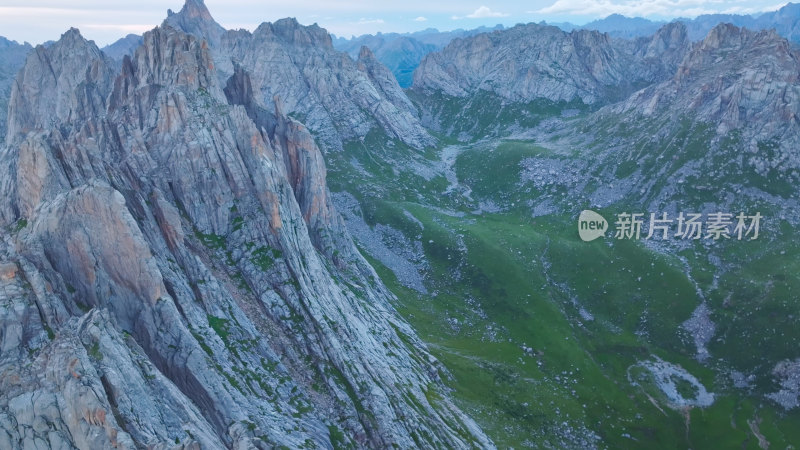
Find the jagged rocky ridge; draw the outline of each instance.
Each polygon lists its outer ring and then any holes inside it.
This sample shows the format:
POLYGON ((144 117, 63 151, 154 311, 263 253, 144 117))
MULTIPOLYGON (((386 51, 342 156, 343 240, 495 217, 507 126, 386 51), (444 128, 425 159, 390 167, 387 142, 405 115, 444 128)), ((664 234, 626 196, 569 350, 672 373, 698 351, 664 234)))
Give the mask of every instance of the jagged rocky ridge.
MULTIPOLYGON (((631 185, 658 185, 656 181, 668 174, 671 181, 661 191, 651 188, 650 196, 656 205, 688 196, 679 185, 704 182, 715 193, 716 203, 728 206, 749 196, 779 209, 782 216, 793 222, 798 222, 796 196, 800 175, 800 156, 796 150, 800 140, 800 53, 773 31, 753 31, 722 23, 712 29, 703 41, 697 42, 670 79, 637 92, 623 102, 600 110, 589 119, 595 123, 614 122, 628 128, 630 136, 650 136, 651 150, 682 127, 690 129, 688 136, 700 144, 675 145, 674 154, 656 166, 658 171, 639 170, 632 176, 641 178, 642 183, 632 179, 631 185), (658 130, 650 133, 630 132, 649 123, 661 125, 658 130)), ((656 155, 641 151, 641 145, 624 139, 607 147, 620 149, 608 155, 609 160, 636 160, 639 167, 645 168, 656 155)))
MULTIPOLYGON (((702 40, 713 28, 720 24, 725 23, 754 30, 764 30, 775 29, 779 35, 795 43, 800 42, 800 4, 789 2, 776 10, 753 15, 729 14, 702 14, 692 19, 684 18, 678 18, 673 21, 682 23, 686 26, 689 37, 692 41, 702 40)), ((597 30, 619 38, 632 38, 651 35, 660 27, 667 23, 663 21, 655 21, 639 17, 628 17, 618 14, 612 14, 602 19, 593 21, 581 26, 568 23, 552 24, 567 31, 579 29, 597 30)))
MULTIPOLYGON (((427 54, 443 49, 449 42, 458 37, 462 38, 493 30, 485 26, 470 30, 457 30, 446 32, 430 29, 407 34, 387 33, 368 34, 348 39, 339 37, 334 40, 334 47, 356 58, 362 45, 369 47, 380 61, 393 72, 401 87, 406 88, 411 86, 413 79, 413 71, 427 54)), ((712 28, 721 23, 728 23, 754 30, 765 30, 774 29, 782 36, 793 42, 798 42, 800 34, 800 5, 789 3, 776 11, 764 13, 757 16, 728 14, 711 14, 701 15, 694 19, 677 19, 673 21, 683 24, 691 41, 702 40, 712 28)), ((550 24, 568 32, 578 30, 593 30, 609 34, 612 38, 632 39, 651 36, 668 23, 663 21, 653 21, 639 17, 626 17, 619 14, 612 14, 602 19, 593 21, 581 26, 566 23, 550 24)), ((503 29, 501 24, 494 29, 503 29)))
POLYGON ((385 134, 419 150, 436 142, 420 124, 416 110, 403 92, 391 72, 378 62, 370 50, 362 48, 356 61, 345 54, 334 49, 330 35, 317 25, 302 26, 294 19, 283 19, 273 23, 263 23, 252 33, 245 30, 225 30, 213 20, 202 0, 189 0, 180 12, 169 15, 165 23, 208 41, 220 74, 227 78, 239 64, 250 73, 256 101, 263 107, 270 110, 274 108, 274 98, 280 99, 287 114, 302 119, 325 149, 339 150, 346 141, 364 138, 372 129, 385 134))
POLYGON ((441 92, 450 96, 461 98, 473 96, 482 91, 489 92, 510 102, 528 102, 538 99, 545 99, 555 102, 579 101, 585 104, 605 103, 610 100, 623 98, 638 87, 661 80, 672 73, 690 46, 685 29, 681 24, 671 24, 662 28, 652 37, 639 39, 633 42, 614 39, 605 34, 594 31, 582 30, 567 33, 555 27, 536 24, 527 24, 508 29, 452 41, 443 51, 427 55, 415 72, 413 89, 425 92, 441 92))
POLYGON ((408 36, 399 36, 395 38, 385 37, 381 35, 375 36, 368 35, 351 41, 334 41, 333 44, 337 50, 347 52, 352 58, 358 58, 364 46, 374 53, 376 58, 392 72, 401 87, 408 88, 411 84, 414 70, 425 55, 442 48, 432 44, 425 43, 408 36))
MULTIPOLYGON (((556 139, 559 153, 577 152, 581 156, 557 185, 566 187, 577 197, 588 197, 592 206, 606 206, 620 201, 647 206, 651 210, 676 212, 680 205, 712 210, 739 209, 743 204, 754 205, 793 223, 799 223, 797 195, 800 181, 800 156, 796 150, 800 139, 800 55, 789 42, 772 31, 753 31, 723 23, 711 30, 705 39, 694 44, 671 77, 634 93, 622 102, 606 106, 582 119, 569 123, 555 120, 531 132, 543 141, 556 139)), ((549 196, 545 195, 536 201, 545 202, 549 196)))
POLYGON ((716 133, 723 135, 735 130, 743 132, 754 141, 776 138, 788 146, 796 145, 800 110, 800 53, 772 30, 755 32, 728 24, 721 24, 712 29, 704 39, 695 45, 670 79, 637 92, 623 102, 608 109, 615 112, 635 112, 647 116, 661 113, 691 115, 702 121, 716 124, 716 133))
MULTIPOLYGON (((37 47, 20 73, 11 97, 8 137, 0 155, 0 224, 3 230, 0 252, 0 448, 195 448, 255 448, 351 445, 358 447, 491 447, 491 442, 449 399, 438 378, 445 372, 391 307, 391 296, 353 245, 329 199, 322 156, 305 126, 283 114, 278 99, 270 110, 262 103, 263 78, 237 63, 223 85, 206 42, 165 24, 144 35, 143 43, 115 74, 114 63, 73 29, 49 48, 37 47)), ((284 22, 266 26, 247 40, 291 35, 303 40, 308 31, 284 22)))
POLYGON ((28 54, 33 48, 27 43, 22 44, 8 40, 0 36, 0 142, 4 142, 6 133, 7 119, 8 101, 10 97, 11 89, 17 73, 24 63, 28 54))
POLYGON ((680 20, 686 24, 690 38, 697 40, 703 39, 713 28, 722 23, 729 23, 741 27, 760 31, 774 29, 781 36, 795 43, 800 42, 800 4, 790 2, 775 11, 765 13, 758 15, 714 14, 703 15, 691 20, 680 20))
POLYGON ((428 29, 412 33, 378 33, 374 35, 368 34, 348 39, 340 37, 333 40, 333 45, 336 49, 347 53, 354 58, 358 58, 362 47, 366 46, 374 53, 376 58, 391 71, 402 88, 407 88, 411 86, 413 79, 413 72, 425 56, 431 52, 441 50, 453 39, 457 37, 464 37, 503 28, 501 24, 493 28, 483 27, 467 30, 459 29, 451 31, 439 31, 435 29, 428 29))

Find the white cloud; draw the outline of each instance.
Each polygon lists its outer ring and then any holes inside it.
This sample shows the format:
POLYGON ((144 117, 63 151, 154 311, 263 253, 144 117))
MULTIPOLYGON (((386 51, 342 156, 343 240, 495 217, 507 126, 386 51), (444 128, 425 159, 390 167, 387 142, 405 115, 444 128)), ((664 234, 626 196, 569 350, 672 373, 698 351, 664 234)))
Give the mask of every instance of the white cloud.
POLYGON ((548 14, 590 16, 598 16, 603 17, 616 13, 631 17, 635 16, 646 17, 652 16, 673 17, 693 17, 704 14, 710 14, 723 11, 743 13, 769 10, 764 8, 742 7, 735 6, 724 8, 733 2, 720 0, 557 0, 552 5, 529 13, 548 15, 548 14))
POLYGON ((764 6, 756 6, 752 5, 746 6, 734 6, 720 12, 726 14, 751 14, 764 12, 775 11, 787 5, 787 3, 781 3, 776 5, 764 6))
POLYGON ((428 20, 427 18, 423 16, 419 16, 414 19, 413 20, 417 22, 424 22, 428 20))
POLYGON ((495 18, 506 17, 510 14, 500 12, 492 11, 489 7, 481 6, 472 13, 465 16, 458 16, 454 15, 450 17, 453 20, 460 20, 466 18, 474 19, 487 18, 495 18))
POLYGON ((466 16, 468 18, 490 18, 505 17, 510 14, 492 11, 489 7, 481 6, 472 13, 466 16))
POLYGON ((374 24, 383 24, 385 20, 381 19, 362 18, 357 22, 359 25, 374 24))

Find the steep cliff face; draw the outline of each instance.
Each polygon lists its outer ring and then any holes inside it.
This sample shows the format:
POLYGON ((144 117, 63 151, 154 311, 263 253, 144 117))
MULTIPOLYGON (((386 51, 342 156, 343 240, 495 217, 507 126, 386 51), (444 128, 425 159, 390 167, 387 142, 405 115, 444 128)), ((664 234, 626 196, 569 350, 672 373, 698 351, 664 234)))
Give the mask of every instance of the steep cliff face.
POLYGON ((542 119, 564 111, 586 109, 623 100, 634 91, 668 78, 672 75, 691 47, 683 24, 675 23, 664 26, 653 36, 631 40, 616 39, 596 31, 580 30, 567 33, 555 27, 536 24, 519 25, 511 29, 482 34, 453 41, 441 51, 429 54, 416 70, 410 95, 421 109, 423 122, 428 126, 441 132, 458 136, 462 140, 478 139, 488 135, 502 134, 532 128, 542 119))
POLYGON ((4 142, 6 132, 8 103, 10 96, 12 86, 18 71, 24 63, 27 55, 33 48, 27 43, 20 44, 15 41, 11 41, 0 36, 0 143, 4 142))
POLYGON ((535 24, 520 25, 511 29, 482 34, 469 38, 455 40, 440 52, 431 54, 422 61, 414 76, 414 89, 440 91, 455 97, 463 97, 481 90, 488 91, 514 102, 526 102, 538 99, 567 102, 577 99, 587 104, 607 102, 638 85, 655 81, 663 76, 663 71, 651 66, 676 65, 690 48, 684 25, 674 23, 663 27, 653 36, 632 41, 617 40, 596 31, 582 30, 566 33, 555 27, 535 24))
POLYGON ((669 111, 695 115, 699 120, 716 123, 718 132, 724 134, 734 129, 749 131, 755 139, 775 138, 796 140, 798 114, 800 90, 798 86, 800 54, 773 31, 756 32, 726 24, 713 28, 704 39, 697 43, 670 79, 635 94, 613 110, 635 111, 648 115, 669 111))
POLYGON ((339 39, 333 42, 335 49, 348 53, 354 59, 358 57, 362 47, 368 47, 376 56, 393 74, 401 87, 406 88, 411 87, 413 72, 426 54, 443 48, 432 44, 422 42, 410 36, 392 36, 380 35, 376 36, 368 35, 350 40, 339 39))
MULTIPOLYGON (((0 329, 0 448, 36 446, 96 448, 248 447, 352 445, 358 447, 492 446, 477 426, 451 403, 439 380, 442 369, 391 306, 391 296, 353 245, 329 199, 322 156, 306 128, 277 108, 265 109, 256 75, 238 64, 223 85, 206 42, 166 24, 143 35, 143 43, 115 75, 112 62, 74 29, 49 48, 37 48, 21 71, 12 94, 7 145, 0 152, 0 226, 0 329)), ((275 33, 304 40, 308 35, 286 22, 275 33)))
POLYGON ((652 36, 642 37, 629 41, 626 51, 642 61, 648 74, 648 79, 658 81, 666 80, 673 75, 691 49, 692 45, 685 26, 679 22, 673 22, 659 28, 652 36))
MULTIPOLYGON (((773 31, 755 32, 723 23, 711 30, 705 39, 696 44, 670 79, 637 92, 624 102, 599 111, 595 120, 611 118, 635 131, 649 123, 661 123, 660 130, 651 138, 660 139, 690 122, 696 131, 689 136, 703 135, 703 151, 690 157, 687 162, 681 155, 690 151, 682 148, 667 166, 672 166, 681 161, 682 167, 673 167, 673 181, 702 178, 728 203, 734 201, 726 191, 763 199, 766 203, 781 210, 786 217, 796 217, 794 201, 800 181, 800 156, 796 150, 800 141, 800 87, 800 55, 788 42, 773 31)), ((640 155, 641 165, 654 156, 640 155)), ((658 196, 681 195, 667 192, 658 196)))
POLYGON ((210 45, 215 47, 219 45, 222 36, 226 30, 214 20, 204 3, 204 0, 186 0, 185 4, 178 13, 168 10, 168 16, 165 21, 166 24, 190 34, 206 39, 210 45))
POLYGON ((414 71, 427 54, 443 49, 451 40, 460 37, 466 37, 503 28, 501 24, 493 28, 483 27, 468 30, 460 29, 449 31, 440 31, 436 29, 428 29, 410 33, 378 33, 374 35, 368 34, 348 39, 341 37, 336 38, 333 42, 334 47, 338 50, 348 53, 353 59, 357 59, 362 47, 368 47, 375 55, 378 60, 392 72, 400 86, 405 89, 411 87, 414 71))
MULTIPOLYGON (((512 102, 527 102, 537 99, 568 102, 576 99, 588 104, 607 101, 617 95, 617 91, 628 91, 639 83, 653 82, 655 76, 641 56, 632 54, 636 51, 600 32, 583 30, 566 33, 555 27, 533 24, 518 26, 508 30, 482 34, 470 38, 453 40, 443 51, 428 55, 415 72, 413 89, 439 91, 455 97, 466 97, 480 91, 488 91, 512 102)), ((676 34, 675 39, 686 39, 676 34)), ((643 41, 639 46, 650 44, 643 41)))
POLYGON ((220 33, 221 26, 214 22, 201 0, 191 0, 179 13, 170 15, 165 22, 181 30, 207 40, 220 73, 227 77, 233 73, 234 64, 240 64, 251 74, 256 101, 267 110, 275 109, 274 99, 279 98, 287 114, 300 118, 309 128, 325 149, 341 150, 343 142, 364 137, 374 127, 390 135, 419 150, 436 142, 420 124, 416 112, 393 77, 376 82, 360 61, 353 61, 349 56, 334 49, 330 35, 317 25, 302 26, 294 19, 283 19, 273 23, 264 23, 252 33, 242 30, 220 33))
POLYGON ((47 47, 38 45, 32 57, 28 58, 13 87, 9 103, 7 142, 12 142, 16 136, 36 129, 49 128, 55 125, 71 128, 80 124, 90 117, 101 115, 105 112, 105 97, 109 90, 113 79, 111 62, 95 45, 84 40, 77 30, 73 28, 63 35, 58 42, 47 47))
POLYGON ((800 220, 796 198, 800 181, 800 155, 797 150, 800 140, 800 55, 788 42, 773 31, 754 32, 725 23, 712 29, 702 41, 696 42, 669 78, 634 93, 624 101, 605 107, 573 123, 553 127, 566 148, 583 148, 577 172, 587 172, 592 180, 616 180, 593 186, 584 175, 571 177, 570 187, 581 192, 589 185, 591 204, 604 206, 622 201, 644 205, 655 211, 688 208, 727 210, 741 209, 743 205, 795 222, 800 220))

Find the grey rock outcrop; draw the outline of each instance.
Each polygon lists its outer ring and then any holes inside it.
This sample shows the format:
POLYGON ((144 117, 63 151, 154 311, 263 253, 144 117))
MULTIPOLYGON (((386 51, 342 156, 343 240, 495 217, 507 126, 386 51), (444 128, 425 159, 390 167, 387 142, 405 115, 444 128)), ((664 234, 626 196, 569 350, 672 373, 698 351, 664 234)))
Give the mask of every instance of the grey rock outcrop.
POLYGON ((649 80, 661 81, 670 78, 675 72, 691 49, 692 45, 685 26, 679 22, 674 22, 661 27, 651 36, 637 38, 629 42, 627 51, 643 62, 649 80))
POLYGON ((8 102, 10 98, 12 86, 19 70, 23 65, 28 54, 33 49, 28 43, 20 44, 15 41, 11 41, 0 36, 0 143, 4 142, 6 133, 8 102))
POLYGON ((777 139, 788 146, 797 142, 800 107, 800 54, 785 40, 772 31, 755 32, 728 24, 721 24, 712 29, 707 36, 693 47, 670 79, 637 92, 624 102, 609 109, 619 112, 635 112, 648 116, 659 114, 688 114, 701 121, 716 124, 716 130, 721 136, 735 129, 754 141, 777 139))
POLYGON ((368 47, 375 55, 393 74, 401 87, 406 88, 411 86, 413 72, 425 55, 442 48, 432 44, 427 44, 408 36, 398 36, 394 38, 389 38, 383 35, 373 36, 369 35, 349 40, 337 40, 332 43, 336 49, 348 53, 352 58, 357 59, 362 47, 368 47))
POLYGON ((166 24, 190 34, 206 39, 211 46, 216 47, 220 44, 221 37, 225 33, 225 29, 214 20, 204 3, 204 0, 186 0, 185 4, 178 13, 168 10, 168 16, 165 21, 166 24))
MULTIPOLYGON (((133 57, 125 57, 117 75, 115 63, 73 29, 49 48, 38 47, 19 74, 11 102, 7 144, 0 152, 0 350, 0 448, 257 448, 350 445, 357 447, 492 447, 492 442, 450 401, 439 377, 446 373, 392 307, 392 297, 355 248, 331 202, 321 153, 305 126, 284 114, 280 100, 264 106, 261 79, 244 64, 235 67, 223 85, 206 42, 166 24, 145 34, 133 57)), ((253 34, 252 40, 323 38, 323 31, 298 27, 292 22, 279 22, 253 34)), ((357 83, 384 83, 386 74, 365 56, 357 83)), ((346 84, 352 72, 331 72, 327 75, 346 84)), ((287 94, 282 101, 299 101, 287 94)))
POLYGON ((483 27, 467 30, 460 29, 449 31, 440 31, 433 28, 411 33, 378 33, 374 35, 367 34, 348 39, 340 37, 333 40, 333 44, 336 49, 347 53, 354 59, 358 58, 362 47, 368 47, 374 54, 377 59, 391 71, 401 88, 410 88, 413 80, 413 72, 425 56, 431 52, 440 50, 456 37, 464 37, 503 28, 502 24, 493 28, 483 27))
POLYGON ((722 23, 711 30, 705 39, 694 44, 669 79, 637 91, 624 101, 606 106, 570 124, 553 124, 553 133, 561 136, 570 148, 586 148, 581 157, 582 173, 573 177, 574 196, 585 196, 593 205, 604 206, 618 202, 643 205, 649 210, 674 212, 691 207, 713 211, 737 210, 748 204, 794 223, 799 223, 797 198, 800 181, 800 120, 800 55, 789 42, 772 31, 753 31, 722 23), (592 187, 588 180, 607 180, 592 187))
POLYGON ((375 68, 379 63, 372 58, 367 61, 354 61, 347 55, 334 49, 330 35, 317 25, 302 26, 294 19, 283 19, 273 23, 263 23, 252 33, 242 30, 221 31, 222 27, 213 20, 201 0, 190 0, 180 12, 169 16, 166 23, 208 41, 219 73, 225 78, 233 74, 235 64, 241 65, 251 74, 256 100, 264 109, 273 110, 275 106, 274 98, 280 99, 285 113, 299 118, 314 134, 325 150, 340 150, 348 140, 363 139, 371 130, 376 129, 417 149, 433 145, 435 141, 420 123, 415 110, 393 77, 386 78, 381 74, 376 82, 375 76, 377 72, 389 72, 384 68, 375 68))
POLYGON ((83 39, 77 29, 73 28, 66 32, 59 41, 49 46, 37 46, 18 75, 10 96, 7 138, 7 142, 12 142, 16 136, 24 135, 30 131, 53 128, 57 126, 61 128, 71 128, 79 125, 91 117, 102 115, 105 111, 105 101, 113 80, 112 61, 100 51, 94 44, 83 39))
POLYGON ((526 24, 505 30, 452 41, 442 52, 429 54, 415 71, 413 90, 441 92, 453 97, 468 97, 484 90, 511 102, 524 103, 539 99, 561 102, 579 101, 585 104, 605 103, 622 98, 642 85, 658 81, 665 71, 652 65, 665 52, 670 53, 668 60, 657 65, 675 63, 688 48, 685 31, 681 25, 671 25, 651 38, 645 38, 632 42, 614 39, 596 31, 580 30, 567 33, 555 27, 536 24, 526 24))

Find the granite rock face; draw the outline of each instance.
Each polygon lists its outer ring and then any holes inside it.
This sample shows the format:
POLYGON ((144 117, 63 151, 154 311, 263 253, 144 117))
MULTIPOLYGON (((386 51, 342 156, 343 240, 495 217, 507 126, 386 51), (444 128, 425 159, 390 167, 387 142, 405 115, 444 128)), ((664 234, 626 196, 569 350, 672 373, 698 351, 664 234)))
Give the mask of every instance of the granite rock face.
POLYGON ((401 36, 391 39, 382 35, 376 36, 367 35, 349 40, 338 39, 332 43, 337 50, 347 52, 353 59, 358 58, 362 47, 368 47, 386 67, 391 70, 399 85, 404 88, 410 87, 413 79, 413 72, 425 55, 442 48, 432 44, 422 42, 409 36, 401 36))
MULTIPOLYGON (((280 42, 230 67, 230 73, 220 72, 207 42, 166 24, 143 35, 142 45, 119 66, 73 29, 48 48, 38 47, 21 70, 11 96, 8 137, 0 153, 0 398, 0 448, 257 448, 350 445, 357 447, 492 447, 491 441, 451 401, 439 377, 447 374, 392 307, 392 297, 354 246, 329 198, 322 155, 306 126, 284 114, 289 105, 309 104, 289 94, 288 83, 275 93, 281 100, 264 101, 265 86, 281 77, 258 72, 289 38, 306 46, 328 34, 287 21, 265 26, 242 42, 280 42)), ((385 92, 386 72, 366 54, 357 63, 342 55, 326 76, 341 83, 356 83, 366 92, 385 92)), ((362 107, 387 115, 392 101, 378 94, 362 107)), ((305 62, 310 65, 332 55, 323 49, 305 62)))
POLYGON ((694 44, 670 77, 636 92, 623 101, 606 106, 570 124, 554 122, 549 132, 569 143, 565 147, 584 148, 577 171, 568 184, 576 196, 584 195, 593 205, 604 206, 620 202, 646 205, 649 210, 674 212, 690 206, 709 211, 737 210, 748 204, 794 223, 799 223, 797 196, 800 179, 800 155, 797 151, 800 140, 800 55, 789 42, 772 31, 753 31, 722 23, 711 30, 705 39, 694 44), (611 180, 615 182, 591 186, 588 179, 611 180))
POLYGON ((12 87, 18 71, 23 65, 28 54, 33 49, 28 43, 20 44, 15 41, 11 41, 0 36, 0 143, 4 142, 6 132, 8 103, 10 96, 12 87))
POLYGON ((417 113, 390 72, 384 67, 377 68, 374 57, 360 58, 355 61, 346 54, 334 49, 330 35, 317 25, 302 26, 294 19, 283 19, 273 23, 263 23, 253 33, 243 30, 224 31, 212 18, 202 1, 190 0, 179 13, 171 14, 164 23, 207 40, 220 75, 225 78, 233 74, 235 65, 241 65, 251 74, 255 100, 265 109, 272 110, 275 106, 275 98, 279 99, 286 114, 301 119, 312 132, 325 150, 341 150, 345 141, 364 138, 371 130, 376 129, 417 149, 432 145, 436 142, 420 124, 417 113))
POLYGON ((439 31, 435 29, 427 29, 410 33, 378 33, 374 35, 368 34, 348 39, 341 37, 334 39, 333 44, 336 49, 347 53, 354 59, 358 58, 362 47, 367 47, 374 53, 376 58, 393 73, 399 85, 404 89, 411 87, 414 71, 424 57, 431 52, 441 50, 452 40, 458 37, 464 37, 503 28, 501 24, 493 28, 483 27, 468 30, 460 29, 449 31, 439 31))
POLYGON ((219 45, 222 36, 226 30, 214 20, 209 11, 205 5, 203 0, 186 0, 185 4, 178 13, 168 10, 168 15, 164 23, 190 34, 206 39, 210 45, 215 47, 219 45))
POLYGON ((798 128, 785 125, 797 122, 800 91, 798 86, 800 54, 772 30, 756 32, 728 24, 721 24, 711 30, 705 39, 697 43, 668 80, 638 92, 614 109, 622 111, 636 111, 648 115, 669 110, 693 114, 700 120, 717 123, 719 133, 746 128, 752 124, 761 130, 753 132, 764 138, 798 128))
POLYGON ((640 37, 629 41, 627 52, 633 55, 636 59, 641 60, 644 64, 648 80, 662 81, 671 77, 675 72, 691 49, 692 44, 684 24, 680 22, 673 22, 660 27, 653 35, 646 37, 640 37))
POLYGON ((78 126, 88 118, 104 114, 105 110, 105 97, 113 81, 112 62, 93 44, 83 39, 76 28, 72 28, 56 43, 46 47, 41 45, 36 48, 21 70, 12 89, 9 106, 7 142, 12 142, 15 136, 23 135, 30 131, 52 127, 70 128, 78 126))
POLYGON ((588 30, 579 30, 568 33, 552 26, 528 24, 505 30, 454 40, 440 52, 429 54, 415 71, 413 89, 424 92, 441 92, 453 97, 469 97, 481 91, 487 91, 508 101, 523 103, 539 99, 561 102, 579 101, 585 104, 606 103, 610 100, 621 98, 642 85, 658 81, 664 76, 665 69, 661 66, 678 64, 689 47, 685 30, 681 24, 670 24, 651 37, 628 41, 612 38, 606 34, 588 30), (660 59, 663 53, 671 53, 666 60, 660 59))

